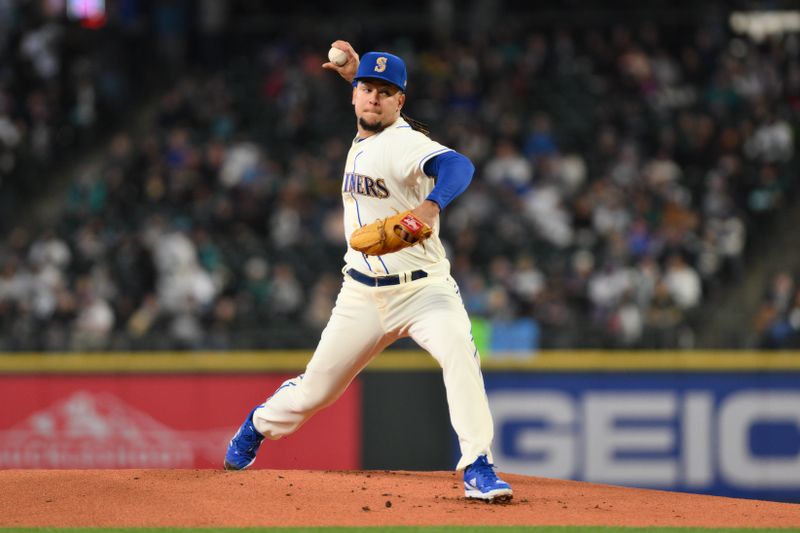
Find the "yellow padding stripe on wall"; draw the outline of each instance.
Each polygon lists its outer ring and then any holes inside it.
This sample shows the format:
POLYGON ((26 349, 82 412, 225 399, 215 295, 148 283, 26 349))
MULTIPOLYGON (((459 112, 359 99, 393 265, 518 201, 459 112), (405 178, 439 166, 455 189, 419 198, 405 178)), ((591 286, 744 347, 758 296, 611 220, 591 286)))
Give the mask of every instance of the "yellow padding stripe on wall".
MULTIPOLYGON (((301 351, 204 352, 80 353, 12 353, 0 354, 0 374, 149 373, 201 373, 298 372, 304 369, 312 352, 301 351)), ((482 365, 484 371, 586 372, 624 372, 628 371, 681 372, 716 371, 727 372, 763 372, 800 371, 800 352, 712 351, 631 352, 611 351, 544 351, 525 357, 513 356, 483 360, 482 365)), ((368 367, 367 371, 428 371, 439 369, 436 361, 423 351, 389 351, 377 357, 368 367)))

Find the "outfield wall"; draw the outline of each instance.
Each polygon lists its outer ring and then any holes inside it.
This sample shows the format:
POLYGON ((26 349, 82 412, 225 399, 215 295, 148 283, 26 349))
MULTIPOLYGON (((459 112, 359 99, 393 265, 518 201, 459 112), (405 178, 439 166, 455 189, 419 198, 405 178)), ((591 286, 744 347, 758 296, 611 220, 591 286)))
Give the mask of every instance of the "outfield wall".
POLYGON ((656 373, 639 371, 619 374, 557 373, 545 375, 534 373, 487 373, 486 386, 495 422, 495 461, 507 470, 526 474, 631 486, 800 502, 800 373, 726 373, 722 372, 656 373))
MULTIPOLYGON (((126 374, 30 375, 0 376, 0 468, 220 468, 227 443, 252 407, 261 402, 289 376, 281 374, 240 375, 182 374, 126 374)), ((269 452, 260 456, 257 466, 261 468, 358 469, 361 463, 361 383, 355 383, 336 404, 310 421, 294 437, 269 445, 269 452)))
MULTIPOLYGON (((544 352, 535 357, 484 361, 484 378, 495 421, 495 461, 503 471, 614 484, 800 502, 800 353, 717 352, 544 352)), ((307 352, 236 353, 227 354, 197 353, 161 354, 7 354, 0 357, 0 468, 33 468, 218 467, 227 440, 250 408, 265 399, 285 378, 301 372, 309 356, 307 352)), ((457 461, 457 443, 450 427, 441 376, 435 362, 424 353, 389 351, 375 360, 338 402, 321 413, 290 438, 268 445, 255 465, 274 468, 369 469, 450 469, 457 461)))

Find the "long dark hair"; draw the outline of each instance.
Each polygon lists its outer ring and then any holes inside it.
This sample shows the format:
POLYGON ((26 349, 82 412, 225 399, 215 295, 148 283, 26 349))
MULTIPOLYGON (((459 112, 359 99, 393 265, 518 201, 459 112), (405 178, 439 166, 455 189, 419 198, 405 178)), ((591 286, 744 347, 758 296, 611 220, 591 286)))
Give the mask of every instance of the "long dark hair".
POLYGON ((430 130, 429 126, 423 123, 412 118, 405 113, 401 112, 401 117, 410 125, 412 129, 420 132, 429 137, 430 137, 430 130))

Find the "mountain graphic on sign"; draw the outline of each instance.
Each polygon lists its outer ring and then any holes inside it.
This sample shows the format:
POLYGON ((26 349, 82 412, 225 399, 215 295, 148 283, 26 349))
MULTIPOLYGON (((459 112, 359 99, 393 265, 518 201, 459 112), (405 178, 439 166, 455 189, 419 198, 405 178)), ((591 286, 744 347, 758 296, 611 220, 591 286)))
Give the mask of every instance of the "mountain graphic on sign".
POLYGON ((0 432, 0 468, 191 468, 208 461, 218 462, 224 450, 230 430, 192 431, 177 431, 152 418, 149 414, 136 410, 110 393, 77 392, 32 415, 8 430, 0 432))

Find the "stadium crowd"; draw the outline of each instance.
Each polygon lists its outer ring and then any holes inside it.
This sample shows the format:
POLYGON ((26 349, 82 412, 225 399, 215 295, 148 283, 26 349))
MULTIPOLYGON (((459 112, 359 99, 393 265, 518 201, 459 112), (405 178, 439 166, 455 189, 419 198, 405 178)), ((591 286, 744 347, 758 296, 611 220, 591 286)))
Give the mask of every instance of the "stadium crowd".
POLYGON ((114 33, 97 29, 90 31, 81 28, 81 22, 66 16, 64 2, 22 2, 14 0, 0 0, 0 228, 4 229, 23 207, 43 194, 45 176, 68 159, 92 149, 102 134, 118 124, 119 117, 136 99, 135 89, 140 95, 148 87, 143 58, 129 52, 135 44, 141 53, 147 51, 142 31, 132 31, 137 15, 133 12, 120 16, 114 33))
MULTIPOLYGON (((534 348, 598 347, 657 348, 692 347, 699 308, 717 289, 741 278, 746 243, 795 192, 794 129, 800 104, 800 43, 796 35, 755 43, 715 26, 699 26, 678 36, 652 23, 633 28, 513 30, 416 49, 404 40, 376 44, 406 57, 409 68, 408 113, 432 126, 433 137, 470 157, 478 168, 470 188, 443 213, 442 233, 468 313, 493 325, 534 325, 540 333, 534 348)), ((304 348, 314 346, 338 291, 344 247, 340 190, 342 167, 354 129, 348 86, 321 67, 325 48, 303 45, 290 38, 275 38, 215 71, 189 74, 165 91, 145 130, 116 132, 102 161, 75 174, 56 223, 49 227, 18 226, 11 229, 0 253, 0 350, 304 348)), ((782 292, 780 313, 797 314, 797 289, 791 298, 782 292)), ((0 138, 9 117, 0 106, 0 138)))
POLYGON ((62 57, 63 29, 57 20, 34 10, 26 13, 18 3, 7 1, 0 2, 0 185, 4 194, 3 213, 7 212, 11 205, 6 199, 24 188, 26 180, 20 175, 22 171, 34 166, 37 161, 45 164, 52 158, 57 124, 63 120, 62 114, 74 113, 75 123, 86 126, 95 121, 94 88, 86 83, 85 68, 82 73, 76 72, 75 101, 68 103, 67 87, 61 82, 64 77, 64 61, 62 57))

